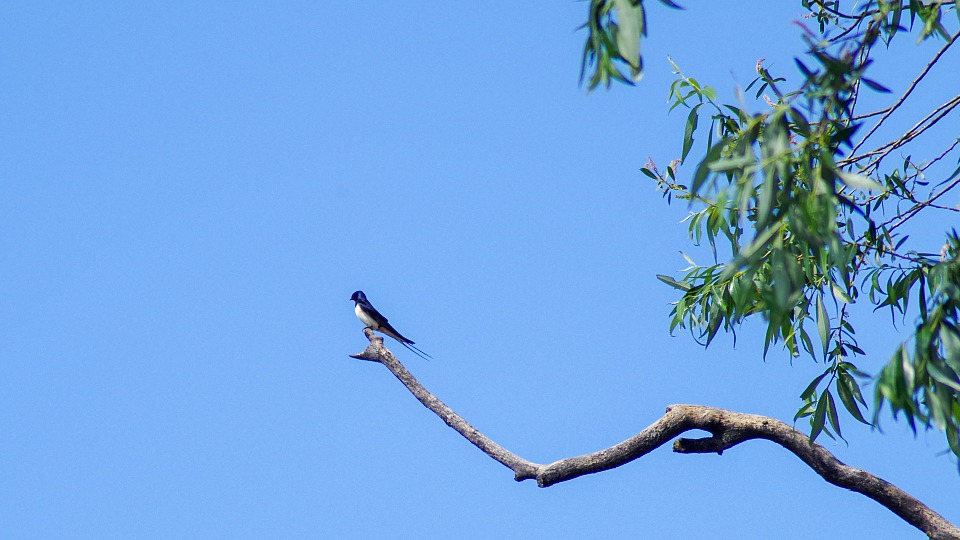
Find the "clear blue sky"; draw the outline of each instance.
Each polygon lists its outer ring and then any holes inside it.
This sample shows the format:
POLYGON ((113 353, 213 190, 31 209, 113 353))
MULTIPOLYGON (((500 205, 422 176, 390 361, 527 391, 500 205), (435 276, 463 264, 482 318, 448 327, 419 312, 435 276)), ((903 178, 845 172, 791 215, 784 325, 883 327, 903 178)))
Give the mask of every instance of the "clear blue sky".
MULTIPOLYGON (((826 484, 793 456, 767 442, 748 443, 721 455, 680 456, 665 448, 619 469, 544 489, 520 482, 426 411, 383 367, 347 358, 367 345, 348 297, 361 288, 398 328, 435 357, 429 364, 388 342, 417 378, 479 429, 518 455, 542 463, 606 447, 636 434, 673 403, 696 403, 791 419, 801 390, 823 367, 779 352, 762 361, 755 328, 703 350, 685 334, 667 334, 672 291, 653 277, 685 267, 680 250, 701 254, 686 241, 683 205, 668 207, 639 169, 650 155, 662 165, 677 156, 684 112, 665 113, 670 55, 690 74, 728 95, 751 80, 757 59, 795 78, 791 56, 800 51, 797 2, 758 3, 738 10, 699 1, 679 13, 651 3, 644 55, 648 71, 640 86, 587 95, 577 82, 586 4, 579 2, 390 3, 304 2, 23 3, 0 6, 0 264, 0 360, 0 521, 6 538, 613 538, 922 538, 876 502, 826 484)), ((960 521, 960 479, 939 433, 913 435, 888 420, 883 435, 847 422, 848 444, 821 441, 842 460, 898 484, 955 522, 960 521)), ((894 344, 885 315, 863 322, 864 368, 875 372, 894 344)), ((930 53, 906 37, 894 54, 910 59, 930 53)), ((877 68, 876 78, 896 88, 894 62, 877 68)), ((942 223, 928 241, 938 248, 942 223)), ((919 67, 898 71, 908 81, 919 67)))

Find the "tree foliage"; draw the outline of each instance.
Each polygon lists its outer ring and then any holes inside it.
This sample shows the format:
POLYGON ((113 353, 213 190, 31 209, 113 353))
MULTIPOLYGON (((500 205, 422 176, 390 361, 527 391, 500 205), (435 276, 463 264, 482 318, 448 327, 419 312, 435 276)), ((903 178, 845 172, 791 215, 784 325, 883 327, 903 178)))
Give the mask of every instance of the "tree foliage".
MULTIPOLYGON (((960 95, 928 107, 928 114, 906 129, 886 124, 960 36, 955 28, 959 2, 874 0, 845 7, 841 1, 802 0, 807 22, 798 23, 806 53, 795 59, 800 81, 792 85, 757 62, 757 78, 742 90, 736 103, 722 103, 714 89, 685 74, 674 64, 678 77, 670 88, 670 107, 688 110, 678 158, 661 172, 651 160, 641 171, 656 182, 668 201, 685 200, 692 210, 687 222, 692 240, 710 246, 715 264, 694 264, 680 277, 658 276, 682 293, 672 310, 671 330, 684 327, 706 346, 723 330, 733 332, 750 317, 766 324, 763 354, 780 344, 792 355, 824 362, 825 370, 800 393, 801 403, 794 419, 808 418, 811 441, 821 434, 841 436, 841 411, 860 422, 876 424, 884 405, 910 425, 941 429, 952 452, 960 457, 960 235, 951 229, 935 243, 942 248, 928 253, 911 249, 903 225, 931 212, 960 213, 960 207, 944 205, 945 196, 960 184, 960 167, 943 165, 958 159, 960 139, 938 140, 920 137, 947 117, 955 121, 960 95), (941 40, 943 44, 911 84, 895 93, 866 76, 874 57, 907 34, 918 41, 941 40), (912 322, 910 336, 869 373, 858 366, 867 360, 850 317, 855 306, 865 304, 912 322), (885 94, 889 105, 869 112, 858 112, 858 101, 867 92, 885 94), (862 389, 873 380, 872 417, 862 389), (694 160, 689 177, 681 182, 678 170, 694 160), (892 140, 879 139, 890 129, 898 130, 892 140), (694 144, 705 133, 705 145, 694 144)), ((647 27, 643 0, 591 0, 581 77, 590 89, 616 81, 632 84, 641 75, 640 41, 647 27)))

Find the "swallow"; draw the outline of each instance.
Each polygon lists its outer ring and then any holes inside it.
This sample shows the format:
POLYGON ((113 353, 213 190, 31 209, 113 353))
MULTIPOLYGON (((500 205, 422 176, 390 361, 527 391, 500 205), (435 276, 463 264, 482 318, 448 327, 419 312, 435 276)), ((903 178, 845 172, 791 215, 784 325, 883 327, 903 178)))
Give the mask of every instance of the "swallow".
POLYGON ((427 359, 432 358, 431 356, 414 346, 414 341, 407 338, 402 335, 390 325, 386 317, 379 313, 367 299, 365 295, 362 291, 355 291, 349 300, 355 301, 355 313, 360 321, 373 330, 378 331, 396 340, 409 350, 422 358, 427 359))

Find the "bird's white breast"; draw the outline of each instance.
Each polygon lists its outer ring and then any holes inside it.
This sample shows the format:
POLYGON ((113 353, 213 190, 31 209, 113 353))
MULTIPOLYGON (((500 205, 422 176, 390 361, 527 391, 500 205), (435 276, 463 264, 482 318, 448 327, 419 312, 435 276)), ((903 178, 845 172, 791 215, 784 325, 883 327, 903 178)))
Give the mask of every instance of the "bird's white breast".
POLYGON ((377 322, 371 317, 357 304, 355 307, 355 312, 359 320, 367 326, 372 328, 375 330, 379 329, 377 322))

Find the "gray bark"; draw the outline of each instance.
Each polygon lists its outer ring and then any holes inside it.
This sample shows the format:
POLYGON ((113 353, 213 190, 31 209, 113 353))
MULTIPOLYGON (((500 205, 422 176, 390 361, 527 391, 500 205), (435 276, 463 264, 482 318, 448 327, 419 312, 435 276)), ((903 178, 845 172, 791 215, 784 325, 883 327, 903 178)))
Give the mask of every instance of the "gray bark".
POLYGON ((636 435, 612 447, 592 453, 563 459, 549 464, 534 463, 512 453, 481 433, 421 385, 383 344, 383 340, 368 328, 363 331, 371 343, 364 351, 351 357, 380 363, 389 369, 422 404, 436 414, 448 425, 489 456, 512 470, 517 481, 534 479, 540 487, 546 487, 584 475, 609 470, 641 457, 689 430, 702 430, 712 433, 710 437, 691 439, 679 438, 673 444, 673 451, 681 454, 722 452, 745 441, 756 439, 764 439, 775 443, 794 454, 828 482, 871 498, 932 538, 939 540, 960 540, 960 529, 917 499, 890 483, 870 473, 844 464, 821 445, 810 442, 808 436, 777 419, 698 405, 670 405, 662 417, 636 435))

